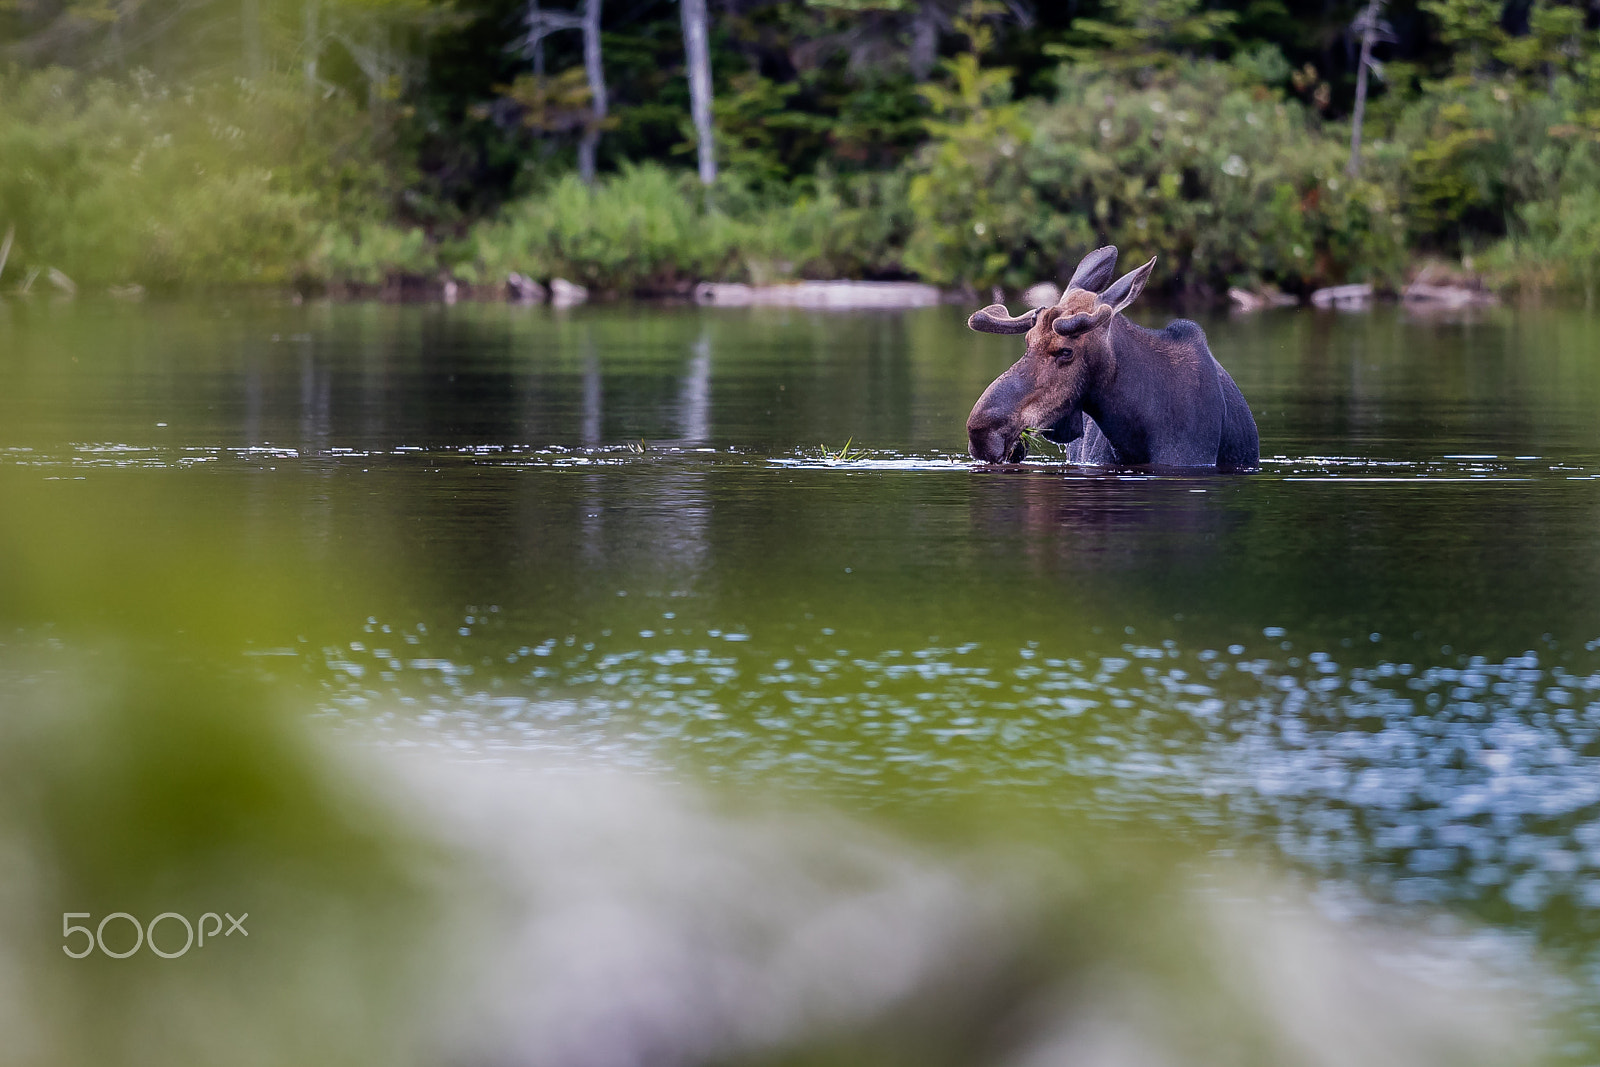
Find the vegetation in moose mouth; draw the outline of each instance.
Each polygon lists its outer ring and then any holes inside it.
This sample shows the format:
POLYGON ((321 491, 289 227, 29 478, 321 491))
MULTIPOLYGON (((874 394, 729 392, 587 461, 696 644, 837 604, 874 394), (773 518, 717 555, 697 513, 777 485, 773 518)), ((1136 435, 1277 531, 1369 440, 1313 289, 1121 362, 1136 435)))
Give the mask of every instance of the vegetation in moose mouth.
POLYGON ((1030 453, 1043 453, 1050 454, 1053 458, 1065 460, 1066 455, 1066 446, 1048 438, 1041 429, 1030 427, 1022 431, 1021 438, 1030 453))

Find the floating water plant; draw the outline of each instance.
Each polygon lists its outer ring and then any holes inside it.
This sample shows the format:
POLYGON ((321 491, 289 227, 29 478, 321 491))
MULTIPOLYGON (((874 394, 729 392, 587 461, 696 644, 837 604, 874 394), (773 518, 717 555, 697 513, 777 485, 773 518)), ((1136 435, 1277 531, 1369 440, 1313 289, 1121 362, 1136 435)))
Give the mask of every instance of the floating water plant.
POLYGON ((850 437, 839 450, 830 450, 824 445, 818 445, 821 458, 830 462, 849 462, 858 461, 865 458, 868 452, 864 449, 858 448, 852 449, 853 437, 850 437))

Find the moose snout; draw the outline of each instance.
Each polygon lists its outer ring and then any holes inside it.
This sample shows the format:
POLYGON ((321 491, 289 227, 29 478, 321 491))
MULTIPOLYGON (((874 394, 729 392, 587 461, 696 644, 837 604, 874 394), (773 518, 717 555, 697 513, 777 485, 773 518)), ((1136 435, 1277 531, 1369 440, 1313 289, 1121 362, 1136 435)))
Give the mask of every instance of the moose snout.
POLYGON ((1027 448, 1022 436, 1024 425, 1022 412, 1030 393, 1031 380, 1019 370, 1020 363, 993 381, 971 410, 967 422, 969 452, 974 459, 988 463, 1019 462, 1026 456, 1027 448))
POLYGON ((1020 462, 1026 455, 1026 445, 1022 440, 1020 431, 1014 428, 1004 419, 997 420, 976 410, 968 421, 969 453, 974 459, 985 463, 1020 462))

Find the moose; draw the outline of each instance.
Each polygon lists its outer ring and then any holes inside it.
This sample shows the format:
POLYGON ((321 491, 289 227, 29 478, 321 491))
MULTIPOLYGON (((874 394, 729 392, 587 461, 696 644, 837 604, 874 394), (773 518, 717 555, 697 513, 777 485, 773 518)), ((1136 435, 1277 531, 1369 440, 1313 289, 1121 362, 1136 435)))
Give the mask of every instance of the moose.
POLYGON ((1067 461, 1079 464, 1241 469, 1259 464, 1258 431, 1250 409, 1234 380, 1214 357, 1198 324, 1177 319, 1158 332, 1130 323, 1121 313, 1142 293, 1156 258, 1112 282, 1118 252, 1114 245, 1093 250, 1081 260, 1058 303, 1013 317, 1002 304, 991 304, 970 316, 969 328, 986 333, 1027 335, 1025 355, 986 388, 967 420, 971 457, 985 463, 1019 462, 1027 455, 1026 431, 1034 430, 1066 447, 1067 461))

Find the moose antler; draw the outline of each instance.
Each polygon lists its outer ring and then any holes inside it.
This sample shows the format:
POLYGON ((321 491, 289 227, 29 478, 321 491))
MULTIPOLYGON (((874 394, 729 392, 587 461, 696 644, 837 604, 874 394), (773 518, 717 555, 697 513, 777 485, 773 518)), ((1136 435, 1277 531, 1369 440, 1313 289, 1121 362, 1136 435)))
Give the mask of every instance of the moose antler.
POLYGON ((1038 315, 1038 309, 1034 309, 1020 316, 1012 317, 1002 304, 992 304, 969 316, 968 327, 976 331, 997 334, 1014 334, 1027 332, 1033 325, 1038 315))
POLYGON ((1072 337, 1103 325, 1112 317, 1113 310, 1108 304, 1099 304, 1093 311, 1079 313, 1054 319, 1052 329, 1059 335, 1065 337, 1072 337))

